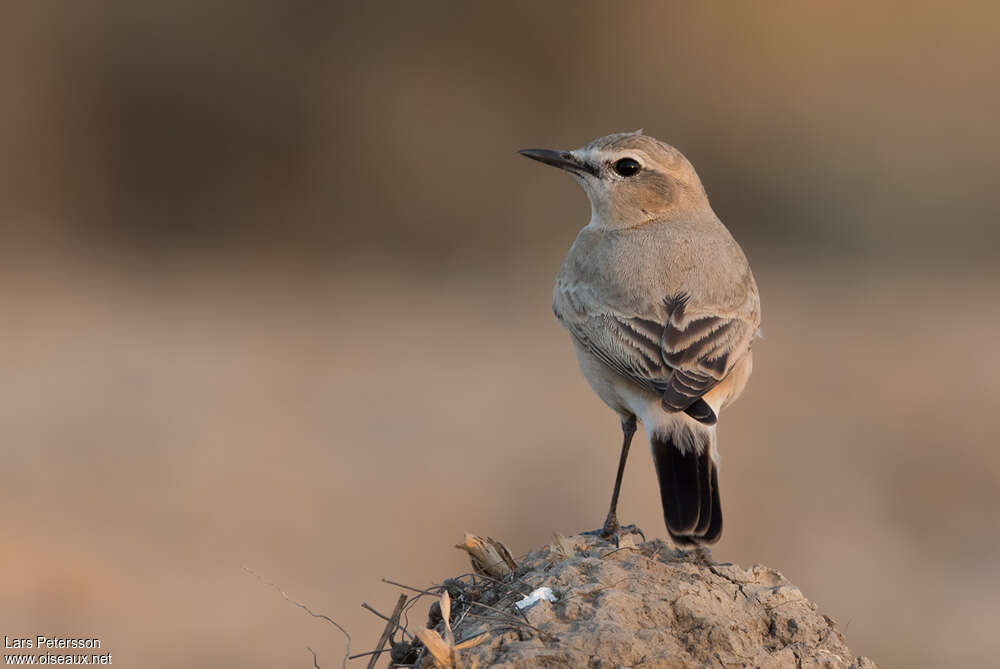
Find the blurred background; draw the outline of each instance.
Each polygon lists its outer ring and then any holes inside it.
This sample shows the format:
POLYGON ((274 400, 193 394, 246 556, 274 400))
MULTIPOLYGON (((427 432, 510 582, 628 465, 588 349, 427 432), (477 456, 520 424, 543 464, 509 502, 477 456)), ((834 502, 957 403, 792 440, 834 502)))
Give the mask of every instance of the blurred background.
MULTIPOLYGON (((602 523, 618 456, 618 420, 589 390, 550 307, 552 278, 590 208, 571 178, 516 156, 519 147, 577 147, 599 135, 639 128, 682 149, 700 172, 716 211, 746 250, 761 288, 764 320, 753 380, 720 426, 726 530, 715 559, 777 567, 843 625, 851 648, 888 667, 988 666, 1000 652, 1000 500, 998 304, 999 9, 992 3, 502 3, 119 2, 3 4, 0 14, 0 423, 2 537, 0 634, 97 636, 121 666, 311 667, 310 645, 326 667, 339 665, 344 639, 241 570, 245 565, 352 632, 355 653, 372 648, 383 624, 359 604, 390 610, 397 593, 381 577, 422 585, 468 569, 455 545, 465 530, 501 538, 517 553, 602 523)), ((630 461, 619 515, 665 538, 649 451, 639 447, 630 461)))

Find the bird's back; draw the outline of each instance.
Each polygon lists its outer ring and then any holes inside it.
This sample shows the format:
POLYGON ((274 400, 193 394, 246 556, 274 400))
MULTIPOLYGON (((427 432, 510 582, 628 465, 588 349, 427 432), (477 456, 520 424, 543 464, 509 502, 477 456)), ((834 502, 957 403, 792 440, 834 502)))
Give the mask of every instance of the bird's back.
POLYGON ((754 330, 759 323, 759 302, 756 285, 745 256, 726 228, 713 215, 709 218, 654 222, 635 228, 608 230, 593 226, 583 227, 569 252, 557 277, 554 293, 554 311, 566 325, 583 317, 609 311, 628 317, 638 317, 662 323, 666 317, 665 300, 678 294, 689 297, 689 313, 731 314, 753 322, 754 330))

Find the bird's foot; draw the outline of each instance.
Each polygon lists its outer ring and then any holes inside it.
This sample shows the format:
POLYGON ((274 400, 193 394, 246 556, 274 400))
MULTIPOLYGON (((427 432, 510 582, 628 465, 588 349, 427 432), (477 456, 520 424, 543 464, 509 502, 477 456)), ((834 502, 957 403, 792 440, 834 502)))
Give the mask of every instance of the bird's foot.
POLYGON ((621 547, 621 538, 630 534, 635 534, 641 537, 643 542, 647 539, 644 534, 635 524, 624 525, 620 525, 615 515, 611 514, 607 518, 603 527, 599 529, 581 533, 584 535, 591 536, 596 536, 614 543, 616 547, 621 547))

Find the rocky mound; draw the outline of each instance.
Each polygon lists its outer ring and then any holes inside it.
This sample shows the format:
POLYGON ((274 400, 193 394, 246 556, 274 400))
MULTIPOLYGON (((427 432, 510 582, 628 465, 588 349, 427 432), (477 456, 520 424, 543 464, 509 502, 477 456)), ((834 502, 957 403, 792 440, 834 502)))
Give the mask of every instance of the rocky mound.
POLYGON ((760 566, 745 569, 731 564, 715 564, 704 551, 679 551, 658 540, 642 542, 638 535, 626 535, 617 546, 593 536, 557 537, 552 545, 528 554, 514 570, 501 577, 490 576, 482 563, 476 565, 478 573, 452 579, 440 586, 441 601, 431 607, 428 629, 418 631, 414 642, 401 641, 392 648, 393 666, 500 667, 510 669, 546 667, 636 667, 663 668, 702 667, 875 668, 873 661, 852 655, 833 619, 824 615, 776 570, 760 566))

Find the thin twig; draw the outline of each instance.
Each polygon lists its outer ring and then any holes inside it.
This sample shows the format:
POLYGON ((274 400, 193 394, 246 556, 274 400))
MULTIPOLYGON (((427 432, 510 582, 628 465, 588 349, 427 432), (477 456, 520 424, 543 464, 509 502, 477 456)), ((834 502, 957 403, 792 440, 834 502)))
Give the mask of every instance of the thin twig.
POLYGON ((367 665, 367 669, 374 669, 376 663, 380 654, 386 643, 399 624, 399 620, 405 604, 407 600, 407 595, 400 594, 391 616, 384 629, 375 649, 375 653, 367 665))
POLYGON ((440 590, 436 592, 425 590, 411 586, 406 585, 386 578, 381 578, 382 582, 402 588, 408 590, 426 595, 437 596, 440 594, 440 590))
POLYGON ((416 596, 410 598, 405 607, 401 617, 405 622, 399 625, 399 629, 411 639, 415 638, 408 631, 409 622, 408 617, 410 610, 422 597, 427 596, 437 598, 441 595, 442 587, 435 591, 418 588, 411 586, 386 578, 381 578, 382 582, 407 590, 417 593, 416 596))
MULTIPOLYGON (((362 607, 388 623, 393 623, 394 625, 393 631, 398 627, 404 634, 412 639, 413 637, 403 626, 399 624, 398 618, 394 623, 391 618, 382 614, 366 603, 362 603, 362 607)), ((400 596, 405 598, 405 594, 400 596)))
POLYGON ((266 580, 254 571, 248 567, 244 566, 243 570, 254 577, 261 583, 276 590, 285 600, 302 609, 307 612, 310 616, 325 620, 336 627, 347 639, 346 648, 342 666, 345 669, 350 653, 351 638, 348 632, 339 624, 331 618, 323 614, 315 613, 306 605, 291 598, 287 593, 274 583, 266 580))
MULTIPOLYGON (((490 581, 498 585, 501 585, 506 587, 517 594, 523 595, 527 593, 518 593, 510 584, 498 579, 481 573, 471 572, 467 572, 453 578, 453 580, 458 580, 467 577, 479 577, 490 581)), ((512 571, 512 579, 525 587, 530 591, 533 590, 532 586, 519 577, 514 576, 512 571)))
POLYGON ((461 625, 464 620, 466 615, 470 612, 472 607, 468 601, 464 609, 458 619, 453 626, 456 629, 461 625))
POLYGON ((363 602, 361 606, 381 619, 388 622, 392 619, 376 610, 368 604, 363 602))
POLYGON ((409 614, 414 605, 425 595, 421 594, 418 594, 409 600, 404 608, 401 618, 401 629, 408 630, 409 624, 409 614))

